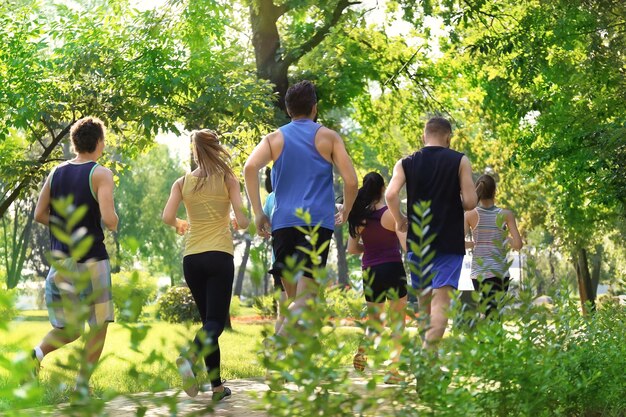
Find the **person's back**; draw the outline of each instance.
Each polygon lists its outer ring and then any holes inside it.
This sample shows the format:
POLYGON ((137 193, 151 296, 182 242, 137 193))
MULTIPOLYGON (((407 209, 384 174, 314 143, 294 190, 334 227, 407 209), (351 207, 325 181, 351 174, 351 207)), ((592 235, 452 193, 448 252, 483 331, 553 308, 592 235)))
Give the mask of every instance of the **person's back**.
POLYGON ((224 175, 212 175, 208 177, 199 177, 189 172, 184 178, 182 190, 182 197, 187 213, 189 228, 186 240, 184 255, 188 255, 210 251, 219 251, 233 254, 233 244, 229 226, 229 216, 231 204, 229 193, 225 181, 224 175))
MULTIPOLYGON (((459 152, 440 146, 426 146, 401 161, 406 177, 407 201, 407 209, 409 218, 415 218, 414 204, 424 201, 429 201, 432 218, 427 236, 436 234, 431 247, 437 254, 464 254, 464 228, 463 209, 460 191, 459 168, 463 154, 459 152)), ((413 230, 408 228, 408 240, 414 242, 418 239, 413 230)))
MULTIPOLYGON (((86 234, 94 238, 90 250, 77 262, 85 262, 89 260, 104 260, 109 258, 104 241, 104 234, 101 223, 102 218, 99 205, 92 186, 92 176, 99 164, 94 161, 90 161, 79 163, 68 161, 56 167, 51 175, 50 188, 50 195, 51 201, 71 196, 74 207, 86 206, 87 210, 84 216, 74 225, 72 232, 82 227, 86 228, 86 234)), ((52 251, 58 251, 69 256, 68 245, 60 241, 51 231, 50 236, 52 251)), ((66 223, 61 214, 51 204, 50 209, 50 215, 54 222, 66 223)))
POLYGON ((408 257, 411 268, 411 284, 418 292, 420 309, 425 313, 430 315, 430 324, 425 336, 424 346, 430 348, 443 337, 448 321, 447 312, 450 306, 451 290, 458 288, 459 281, 465 249, 464 234, 464 210, 471 210, 476 206, 477 198, 472 179, 471 166, 467 157, 460 153, 449 149, 452 132, 452 127, 449 121, 441 117, 433 117, 426 124, 423 137, 425 147, 412 155, 395 163, 392 179, 386 193, 388 207, 395 220, 397 230, 408 231, 408 241, 415 244, 419 243, 419 238, 413 230, 413 222, 419 221, 415 215, 414 204, 421 202, 430 202, 431 221, 426 232, 426 240, 436 234, 429 248, 435 255, 429 258, 422 251, 426 248, 420 248, 418 253, 409 252, 408 257), (406 183, 407 193, 407 206, 408 217, 400 212, 400 191, 406 183))
POLYGON ((307 225, 304 220, 297 217, 296 210, 301 207, 310 213, 312 226, 320 223, 322 227, 332 230, 334 226, 334 199, 332 163, 323 157, 316 147, 316 136, 321 125, 307 118, 295 120, 279 129, 283 137, 283 143, 282 150, 272 169, 272 181, 275 197, 275 205, 272 220, 272 231, 289 227, 307 225))
POLYGON ((388 262, 402 262, 401 249, 401 245, 396 232, 387 229, 382 225, 381 220, 388 208, 386 206, 374 211, 368 218, 360 233, 364 248, 362 260, 362 267, 366 268, 388 262))
POLYGON ((505 245, 507 232, 504 227, 504 219, 501 208, 494 206, 487 208, 479 206, 475 210, 478 220, 476 226, 472 231, 473 243, 474 241, 473 249, 471 271, 471 278, 477 280, 479 276, 486 277, 503 277, 507 272, 506 253, 507 249, 505 245))

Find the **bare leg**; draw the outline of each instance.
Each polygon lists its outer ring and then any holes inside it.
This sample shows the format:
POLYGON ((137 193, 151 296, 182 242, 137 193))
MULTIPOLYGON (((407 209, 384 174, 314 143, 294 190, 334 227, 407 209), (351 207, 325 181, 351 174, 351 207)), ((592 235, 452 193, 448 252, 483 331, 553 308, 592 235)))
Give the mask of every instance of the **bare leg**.
POLYGON ((407 295, 397 300, 390 300, 389 313, 389 319, 388 323, 391 330, 395 345, 395 348, 391 355, 391 358, 394 363, 399 361, 402 348, 402 338, 405 326, 405 314, 407 302, 407 295))
POLYGON ((47 333, 42 340, 39 346, 43 353, 45 355, 56 350, 61 347, 65 345, 73 342, 80 337, 80 331, 73 331, 66 329, 53 328, 52 330, 47 333))
MULTIPOLYGON (((275 325, 275 333, 279 333, 278 332, 284 321, 284 314, 282 314, 282 308, 288 308, 289 303, 289 299, 286 291, 280 291, 280 297, 278 301, 277 317, 275 325)), ((294 294, 295 292, 295 284, 294 287, 294 294)))
POLYGON ((279 308, 277 319, 275 326, 275 334, 279 334, 281 328, 282 328, 286 318, 285 317, 281 310, 284 308, 288 308, 295 298, 297 291, 297 283, 293 282, 288 282, 283 277, 281 280, 285 291, 282 291, 281 294, 278 308, 279 308))
POLYGON ((423 348, 430 349, 434 348, 444 335, 448 322, 448 313, 450 305, 452 287, 448 286, 444 286, 433 290, 433 294, 430 307, 431 311, 430 322, 430 326, 426 333, 423 348))
MULTIPOLYGON (((314 280, 314 279, 302 276, 298 281, 296 287, 296 293, 294 301, 290 304, 288 309, 292 314, 297 313, 306 309, 308 300, 314 297, 317 291, 317 285, 314 280)), ((284 319, 276 335, 285 336, 288 334, 288 323, 286 319, 284 319)), ((284 287, 287 291, 287 286, 284 287)))
POLYGON ((419 334, 422 339, 422 341, 425 340, 425 335, 430 326, 431 312, 431 304, 433 293, 432 287, 426 290, 419 290, 418 297, 418 310, 419 314, 418 321, 418 328, 419 334))
POLYGON ((103 324, 92 328, 87 336, 87 340, 85 344, 86 360, 79 373, 77 385, 81 383, 87 384, 101 356, 103 349, 108 327, 108 323, 103 324))

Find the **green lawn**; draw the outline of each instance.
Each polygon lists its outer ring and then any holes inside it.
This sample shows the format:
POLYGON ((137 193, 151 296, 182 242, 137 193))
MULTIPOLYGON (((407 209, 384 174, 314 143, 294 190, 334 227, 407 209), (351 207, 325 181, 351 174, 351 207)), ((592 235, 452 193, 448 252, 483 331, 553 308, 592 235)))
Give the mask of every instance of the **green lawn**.
MULTIPOLYGON (((91 385, 97 394, 109 390, 119 393, 158 391, 180 386, 180 380, 174 362, 184 344, 192 338, 199 325, 172 324, 157 321, 149 323, 130 325, 135 329, 139 326, 150 326, 146 337, 139 345, 136 351, 131 348, 131 330, 119 323, 111 323, 100 365, 93 376, 91 385), (155 354, 163 355, 164 359, 146 363, 155 354), (133 365, 137 367, 138 374, 131 372, 133 365)), ((231 379, 263 376, 265 371, 259 364, 258 352, 264 326, 271 331, 270 325, 234 323, 233 329, 224 333, 220 339, 222 358, 222 378, 231 379)), ((82 343, 78 341, 45 357, 39 377, 42 389, 41 396, 27 403, 30 407, 63 401, 74 382, 76 374, 75 366, 67 366, 73 349, 81 348, 82 343)), ((10 323, 8 331, 0 331, 0 358, 13 358, 17 352, 30 350, 50 328, 45 311, 20 312, 21 317, 10 323)), ((351 356, 357 344, 359 330, 355 328, 342 328, 337 331, 347 342, 342 360, 347 365, 351 363, 351 356)), ((0 392, 7 388, 11 377, 6 368, 0 366, 0 392)), ((15 406, 14 401, 0 399, 0 412, 15 406)), ((207 375, 203 373, 200 377, 204 381, 207 375)))

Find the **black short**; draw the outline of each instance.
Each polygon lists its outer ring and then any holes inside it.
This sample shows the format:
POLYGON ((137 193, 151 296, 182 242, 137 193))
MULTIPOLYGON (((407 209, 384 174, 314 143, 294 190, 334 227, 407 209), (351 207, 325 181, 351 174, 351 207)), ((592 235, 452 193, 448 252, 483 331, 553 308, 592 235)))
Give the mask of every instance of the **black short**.
MULTIPOLYGON (((283 271, 289 269, 290 265, 287 259, 291 256, 295 256, 295 266, 303 262, 305 270, 302 275, 313 279, 312 272, 314 265, 310 256, 297 248, 302 247, 310 250, 312 247, 305 234, 294 227, 290 227, 276 230, 272 232, 273 242, 273 249, 275 257, 275 261, 272 269, 269 273, 285 278, 283 271)), ((330 241, 333 235, 333 230, 323 228, 319 228, 317 232, 318 236, 316 249, 326 242, 330 241)), ((325 268, 327 261, 330 246, 329 243, 320 255, 320 263, 316 266, 320 268, 325 268)), ((291 271, 295 273, 299 271, 291 271)))
POLYGON ((402 262, 389 262, 369 267, 364 270, 363 280, 364 286, 364 290, 366 301, 380 303, 385 302, 387 299, 392 300, 399 299, 407 295, 407 287, 406 272, 402 262))

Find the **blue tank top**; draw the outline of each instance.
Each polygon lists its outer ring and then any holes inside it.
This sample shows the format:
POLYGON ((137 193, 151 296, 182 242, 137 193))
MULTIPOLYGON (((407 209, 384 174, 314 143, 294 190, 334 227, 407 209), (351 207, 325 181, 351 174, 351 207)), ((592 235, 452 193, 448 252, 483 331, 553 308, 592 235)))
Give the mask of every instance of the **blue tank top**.
MULTIPOLYGON (((93 236, 93 244, 85 256, 78 261, 80 264, 90 260, 101 261, 109 258, 104 241, 104 234, 101 224, 101 216, 99 205, 93 192, 91 179, 94 169, 99 165, 95 162, 76 164, 65 162, 57 167, 52 174, 50 195, 52 200, 73 195, 73 203, 77 208, 85 204, 88 209, 84 217, 73 227, 72 233, 82 227, 86 228, 87 234, 93 236)), ((70 255, 68 246, 57 239, 54 235, 50 232, 51 249, 70 255)), ((53 216, 59 219, 64 223, 65 221, 51 204, 50 212, 51 220, 53 216)))
POLYGON ((275 195, 275 205, 272 220, 272 230, 298 226, 306 226, 306 222, 296 216, 296 209, 301 208, 310 212, 312 225, 321 224, 321 227, 334 230, 334 197, 332 164, 324 159, 315 148, 315 136, 321 125, 309 119, 299 119, 279 128, 285 140, 283 149, 279 157, 274 163, 272 171, 272 185, 275 195))

